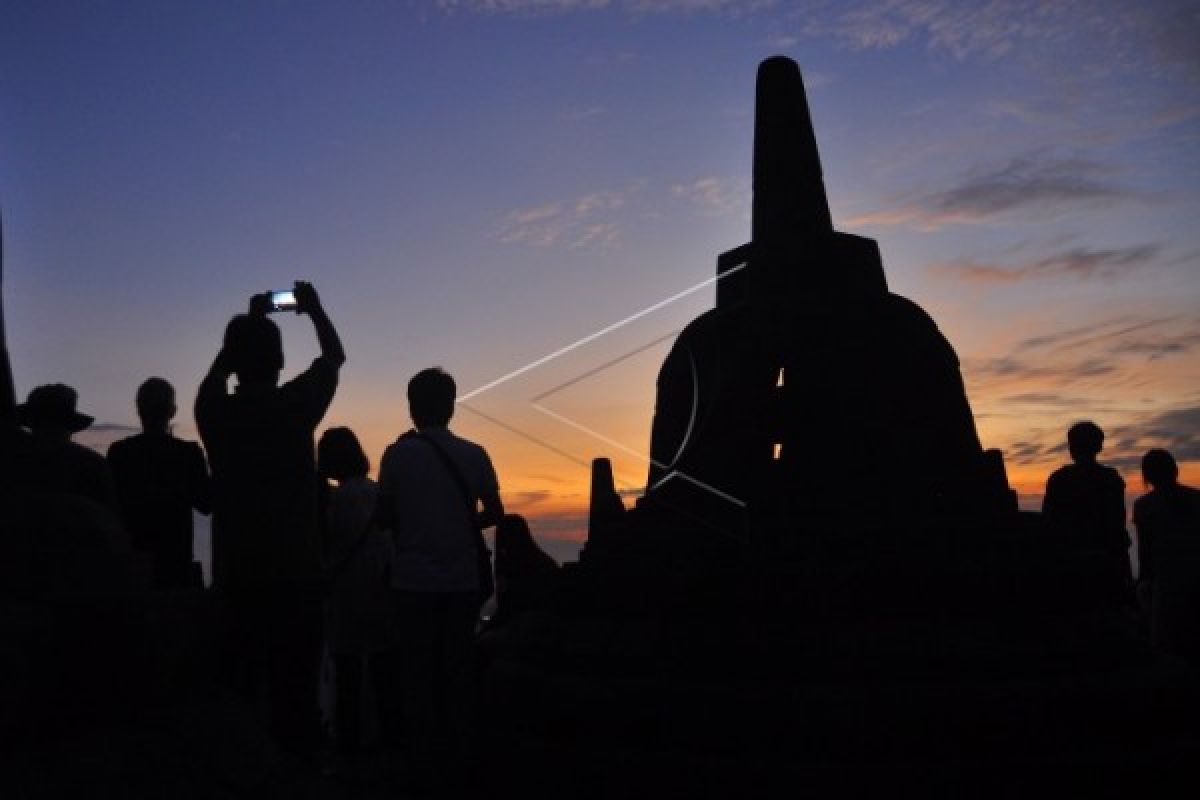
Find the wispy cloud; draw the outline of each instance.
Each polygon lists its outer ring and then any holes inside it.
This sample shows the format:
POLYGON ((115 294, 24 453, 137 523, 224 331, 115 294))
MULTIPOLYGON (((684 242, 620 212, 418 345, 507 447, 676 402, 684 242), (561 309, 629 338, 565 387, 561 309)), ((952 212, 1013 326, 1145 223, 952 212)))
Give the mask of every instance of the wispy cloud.
POLYGON ((1026 58, 1036 49, 1051 56, 1079 41, 1100 42, 1107 61, 1100 65, 1085 65, 1105 69, 1115 66, 1135 67, 1146 63, 1184 71, 1200 78, 1200 53, 1194 43, 1200 39, 1200 15, 1189 0, 1161 0, 1134 5, 1113 0, 982 0, 840 0, 836 2, 811 2, 793 12, 805 35, 833 39, 855 49, 884 49, 914 44, 959 60, 975 59, 995 60, 1007 57, 1019 49, 1026 58))
POLYGON ((1193 461, 1200 460, 1200 405, 1190 407, 1176 408, 1153 415, 1143 425, 1142 438, 1138 439, 1139 444, 1143 441, 1167 448, 1179 461, 1193 461))
POLYGON ((1050 392, 1025 392, 1000 398, 998 402, 1004 404, 1010 404, 1061 407, 1078 407, 1087 403, 1087 399, 1076 396, 1066 395, 1050 392))
POLYGON ((603 106, 596 105, 592 106, 585 106, 568 109, 559 116, 568 121, 575 122, 581 121, 601 116, 607 113, 607 109, 603 106))
POLYGON ((609 247, 619 243, 621 232, 615 215, 626 203, 631 195, 641 190, 643 183, 635 180, 626 189, 591 192, 580 196, 571 201, 553 202, 511 211, 504 218, 499 236, 501 242, 508 244, 521 244, 539 247, 560 246, 570 248, 609 247))
POLYGON ((1123 347, 1130 335, 1161 327, 1177 320, 1177 316, 1158 317, 1146 319, 1129 316, 1120 316, 1088 325, 1059 330, 1022 339, 1017 342, 1014 349, 1019 352, 1047 348, 1065 351, 1070 351, 1110 343, 1113 348, 1123 347))
POLYGON ((922 230, 935 230, 950 224, 981 223, 1003 215, 1021 211, 1035 212, 1043 219, 1082 209, 1105 207, 1140 197, 1139 193, 1110 181, 1115 169, 1109 165, 1082 157, 1053 157, 1046 154, 1034 153, 1013 158, 1002 164, 982 166, 970 171, 955 185, 888 209, 857 216, 846 221, 847 227, 907 225, 922 230))
POLYGON ((508 13, 531 14, 559 13, 616 9, 637 13, 680 13, 717 12, 731 14, 740 14, 772 8, 778 5, 778 0, 437 0, 437 6, 444 11, 452 12, 459 10, 499 14, 508 13))
POLYGON ((976 56, 999 58, 1010 52, 1018 43, 1053 38, 1071 17, 1067 2, 1053 5, 1031 0, 986 0, 982 2, 964 2, 960 0, 871 0, 840 4, 833 10, 809 14, 804 30, 810 35, 833 37, 857 49, 884 49, 915 41, 924 41, 930 49, 944 51, 959 59, 976 56))
POLYGON ((671 186, 672 196, 687 203, 703 216, 721 216, 731 213, 748 211, 751 197, 749 184, 744 180, 733 180, 712 176, 706 176, 687 183, 678 183, 671 186))
POLYGON ((91 425, 87 430, 98 433, 138 433, 141 429, 135 426, 117 423, 99 422, 91 425))
POLYGON ((436 0, 437 8, 450 12, 461 10, 496 14, 511 13, 520 13, 531 14, 605 9, 614 5, 608 0, 436 0))
POLYGON ((1072 248, 1054 253, 1025 264, 1009 265, 963 260, 935 264, 930 267, 931 271, 969 282, 999 284, 1036 279, 1064 278, 1082 280, 1098 278, 1114 280, 1155 261, 1162 252, 1162 246, 1155 244, 1143 244, 1124 248, 1104 249, 1072 248))

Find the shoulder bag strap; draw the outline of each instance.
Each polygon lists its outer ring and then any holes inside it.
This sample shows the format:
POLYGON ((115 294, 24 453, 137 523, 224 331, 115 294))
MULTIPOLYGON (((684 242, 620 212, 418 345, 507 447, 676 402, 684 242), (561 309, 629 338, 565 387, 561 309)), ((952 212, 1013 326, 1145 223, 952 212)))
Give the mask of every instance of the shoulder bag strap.
POLYGON ((458 466, 440 444, 431 437, 416 431, 405 435, 425 441, 434 451, 456 483, 468 511, 468 520, 474 535, 474 540, 480 573, 480 584, 481 602, 494 591, 494 579, 491 573, 491 552, 488 548, 478 521, 478 516, 475 505, 475 499, 470 490, 466 480, 458 466))

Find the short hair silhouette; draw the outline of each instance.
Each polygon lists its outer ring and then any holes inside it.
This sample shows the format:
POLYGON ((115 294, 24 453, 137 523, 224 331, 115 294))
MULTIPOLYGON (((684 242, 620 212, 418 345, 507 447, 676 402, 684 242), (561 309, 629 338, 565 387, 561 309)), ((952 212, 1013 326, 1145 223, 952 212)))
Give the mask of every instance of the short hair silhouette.
POLYGON ((407 391, 411 418, 418 427, 441 427, 446 425, 453 415, 455 398, 457 393, 454 379, 440 367, 431 367, 418 372, 409 382, 407 391))
POLYGON ((153 426, 165 425, 170 419, 174 413, 175 391, 171 384, 161 377, 151 377, 142 383, 138 388, 135 399, 138 414, 144 423, 153 426))
POLYGON ((317 460, 319 473, 340 482, 347 479, 365 477, 369 470, 369 461, 358 439, 349 427, 335 427, 326 430, 319 440, 317 448, 317 460))
POLYGON ((1144 482, 1156 488, 1173 486, 1177 481, 1179 472, 1177 463, 1174 458, 1167 450, 1160 448, 1155 448, 1146 452, 1141 461, 1141 469, 1144 482))
POLYGON ((223 346, 229 357, 232 370, 239 375, 239 379, 264 377, 282 370, 284 359, 281 333, 277 325, 265 316, 254 314, 239 314, 232 318, 225 331, 223 346))
POLYGON ((1104 439, 1104 432, 1095 423, 1089 420, 1085 420, 1072 425, 1067 434, 1069 450, 1073 458, 1094 458, 1102 450, 1104 439))

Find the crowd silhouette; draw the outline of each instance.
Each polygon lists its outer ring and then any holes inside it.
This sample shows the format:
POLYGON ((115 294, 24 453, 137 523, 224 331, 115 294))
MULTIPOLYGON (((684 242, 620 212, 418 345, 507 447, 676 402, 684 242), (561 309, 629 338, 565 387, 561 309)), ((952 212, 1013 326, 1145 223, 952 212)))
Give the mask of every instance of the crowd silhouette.
MULTIPOLYGON (((192 512, 211 513, 213 540, 211 596, 217 604, 220 676, 257 715, 280 746, 326 770, 372 746, 404 752, 411 784, 425 788, 454 775, 472 758, 475 637, 547 606, 562 577, 559 565, 538 546, 524 518, 504 511, 495 470, 485 448, 450 431, 457 393, 453 378, 438 367, 419 371, 407 386, 412 427, 387 447, 373 482, 367 456, 351 428, 334 426, 313 439, 335 395, 346 354, 313 286, 297 282, 295 312, 312 320, 320 355, 294 379, 280 384, 285 352, 269 296, 258 295, 227 325, 221 347, 199 387, 193 411, 203 448, 170 432, 176 409, 174 388, 162 378, 148 378, 135 393, 143 432, 113 443, 106 459, 70 439, 93 421, 76 409, 77 392, 62 384, 36 387, 18 408, 24 481, 83 499, 101 513, 117 514, 133 546, 148 556, 156 590, 201 591, 202 579, 193 552, 192 512), (318 700, 322 663, 333 668, 333 725, 324 725, 318 700), (482 530, 495 526, 495 565, 482 530), (485 621, 480 609, 494 594, 497 611, 485 621)), ((1200 490, 1179 484, 1177 463, 1165 449, 1147 451, 1140 467, 1148 490, 1133 507, 1139 567, 1136 583, 1130 562, 1123 480, 1117 470, 1099 463, 1105 435, 1095 423, 1083 420, 1066 432, 1072 463, 1055 471, 1047 480, 1042 511, 1048 534, 1064 538, 1106 562, 1114 591, 1142 616, 1153 646, 1196 664, 1200 658, 1200 490)))

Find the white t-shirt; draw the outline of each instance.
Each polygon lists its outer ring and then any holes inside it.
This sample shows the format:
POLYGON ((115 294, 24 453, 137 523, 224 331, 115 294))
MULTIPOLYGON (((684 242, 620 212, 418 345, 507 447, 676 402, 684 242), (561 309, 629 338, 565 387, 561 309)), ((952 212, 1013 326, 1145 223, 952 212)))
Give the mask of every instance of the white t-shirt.
MULTIPOLYGON (((390 585, 396 589, 433 592, 475 591, 479 588, 476 536, 466 503, 456 481, 430 443, 415 437, 402 437, 386 449, 380 465, 379 488, 381 496, 393 498, 395 503, 394 550, 390 585)), ((479 497, 498 493, 498 482, 490 459, 483 448, 444 429, 425 429, 422 434, 435 440, 458 467, 471 492, 471 501, 477 509, 479 497)))

